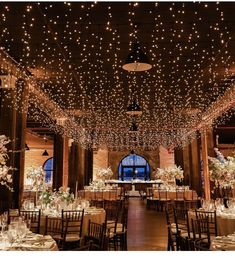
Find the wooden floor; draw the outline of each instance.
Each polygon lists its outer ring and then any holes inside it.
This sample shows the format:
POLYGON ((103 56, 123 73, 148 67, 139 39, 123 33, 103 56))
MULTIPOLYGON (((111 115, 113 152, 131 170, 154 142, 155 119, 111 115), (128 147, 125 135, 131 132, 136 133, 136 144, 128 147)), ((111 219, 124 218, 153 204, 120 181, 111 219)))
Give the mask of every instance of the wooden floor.
POLYGON ((130 198, 129 201, 128 227, 128 233, 127 237, 128 243, 128 251, 165 251, 167 246, 167 235, 166 224, 165 213, 152 210, 146 209, 146 201, 142 200, 139 198, 130 198))

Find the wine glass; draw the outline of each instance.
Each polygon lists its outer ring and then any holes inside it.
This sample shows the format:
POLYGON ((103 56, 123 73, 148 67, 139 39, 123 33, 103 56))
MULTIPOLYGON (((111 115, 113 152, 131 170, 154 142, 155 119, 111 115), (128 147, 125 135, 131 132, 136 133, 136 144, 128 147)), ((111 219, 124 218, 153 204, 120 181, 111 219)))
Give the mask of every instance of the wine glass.
POLYGON ((25 220, 26 229, 27 229, 26 233, 27 235, 30 231, 31 227, 31 221, 32 220, 29 219, 25 220))
POLYGON ((200 201, 201 203, 201 207, 204 208, 205 204, 205 199, 203 198, 202 197, 200 201))

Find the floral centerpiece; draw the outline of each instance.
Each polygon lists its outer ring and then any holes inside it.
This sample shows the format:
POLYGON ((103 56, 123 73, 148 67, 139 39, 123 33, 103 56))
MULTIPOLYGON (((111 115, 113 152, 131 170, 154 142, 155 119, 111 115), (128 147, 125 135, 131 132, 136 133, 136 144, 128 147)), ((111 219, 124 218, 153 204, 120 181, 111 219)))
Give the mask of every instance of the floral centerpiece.
POLYGON ((11 141, 4 135, 0 135, 0 183, 1 185, 5 185, 9 190, 13 192, 13 188, 9 185, 12 183, 12 171, 15 170, 13 167, 10 167, 6 165, 6 163, 9 157, 8 157, 6 145, 11 141))
POLYGON ((45 174, 45 172, 41 166, 39 167, 30 167, 27 172, 27 177, 28 183, 30 187, 31 190, 36 191, 42 191, 46 189, 45 174))
POLYGON ((215 186, 221 188, 233 188, 235 184, 235 157, 228 156, 227 158, 224 158, 223 154, 216 148, 215 147, 215 152, 217 156, 216 158, 210 157, 208 157, 209 163, 209 167, 210 179, 215 182, 215 186))
POLYGON ((182 168, 179 166, 173 165, 175 166, 170 166, 163 169, 161 168, 157 168, 157 170, 155 174, 155 178, 158 179, 162 180, 164 182, 175 182, 175 179, 182 180, 184 177, 182 168))
POLYGON ((107 180, 110 179, 113 175, 113 173, 110 167, 109 167, 106 169, 102 168, 98 169, 97 173, 96 174, 97 179, 103 180, 107 180))
POLYGON ((90 186, 86 187, 89 191, 89 189, 94 190, 101 190, 106 189, 106 186, 104 180, 100 179, 98 179, 93 181, 88 185, 90 186))
POLYGON ((56 207, 57 206, 62 205, 62 208, 66 208, 63 206, 68 205, 74 201, 74 194, 72 193, 70 193, 70 188, 68 188, 60 187, 58 191, 54 190, 55 191, 52 191, 48 188, 41 192, 40 195, 39 199, 41 203, 42 204, 46 206, 56 207))
POLYGON ((58 191, 56 192, 57 191, 52 192, 54 193, 54 198, 60 201, 65 202, 68 204, 74 201, 74 194, 72 193, 70 193, 70 189, 69 187, 65 188, 64 187, 60 187, 58 191))

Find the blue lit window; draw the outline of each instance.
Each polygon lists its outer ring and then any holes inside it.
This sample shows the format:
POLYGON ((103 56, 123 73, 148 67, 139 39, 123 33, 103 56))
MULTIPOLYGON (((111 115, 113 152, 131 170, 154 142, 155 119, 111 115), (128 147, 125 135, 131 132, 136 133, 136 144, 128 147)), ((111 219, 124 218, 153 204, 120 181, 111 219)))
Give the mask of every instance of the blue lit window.
POLYGON ((130 154, 122 159, 119 165, 118 172, 119 170, 119 180, 122 180, 129 181, 133 179, 148 180, 150 180, 150 168, 149 164, 145 158, 139 155, 135 154, 130 154))
POLYGON ((45 179, 46 183, 51 184, 52 184, 53 167, 53 157, 52 157, 48 159, 47 159, 44 164, 43 167, 43 168, 45 172, 45 179))

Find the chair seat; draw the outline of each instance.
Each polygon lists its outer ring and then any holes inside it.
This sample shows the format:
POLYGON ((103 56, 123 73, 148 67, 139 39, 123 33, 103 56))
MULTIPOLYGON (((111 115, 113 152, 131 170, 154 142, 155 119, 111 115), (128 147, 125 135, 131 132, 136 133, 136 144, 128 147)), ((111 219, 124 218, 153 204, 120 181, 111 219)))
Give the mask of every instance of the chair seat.
POLYGON ((176 225, 175 223, 171 223, 171 230, 172 234, 177 234, 177 230, 176 225))
POLYGON ((76 234, 67 234, 66 237, 65 241, 67 242, 71 242, 80 241, 81 238, 76 234))
MULTIPOLYGON (((188 237, 188 232, 186 231, 181 231, 181 232, 180 236, 184 237, 188 237)), ((207 238, 207 235, 205 234, 201 234, 201 238, 204 240, 208 239, 207 238)), ((190 232, 190 239, 193 239, 194 235, 193 237, 193 232, 190 232)), ((195 234, 197 240, 198 238, 199 240, 199 234, 195 234)))
POLYGON ((60 234, 54 234, 56 235, 52 235, 52 237, 55 241, 59 241, 63 239, 62 238, 60 234))
POLYGON ((117 223, 116 235, 117 234, 122 234, 126 233, 127 229, 124 228, 123 230, 123 224, 121 223, 117 223))
POLYGON ((159 198, 155 197, 148 197, 147 200, 150 201, 159 201, 159 198))

